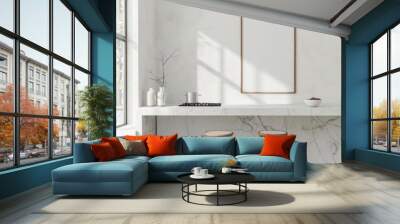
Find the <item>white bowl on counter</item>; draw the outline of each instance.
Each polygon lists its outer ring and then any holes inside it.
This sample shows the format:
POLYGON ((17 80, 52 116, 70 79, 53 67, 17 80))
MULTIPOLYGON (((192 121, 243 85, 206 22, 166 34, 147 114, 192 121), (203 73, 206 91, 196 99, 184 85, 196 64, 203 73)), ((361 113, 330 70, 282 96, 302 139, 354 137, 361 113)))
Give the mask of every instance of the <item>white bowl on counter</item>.
POLYGON ((304 103, 308 106, 312 107, 316 107, 321 106, 319 105, 323 102, 322 101, 321 99, 307 99, 303 101, 305 102, 304 103))

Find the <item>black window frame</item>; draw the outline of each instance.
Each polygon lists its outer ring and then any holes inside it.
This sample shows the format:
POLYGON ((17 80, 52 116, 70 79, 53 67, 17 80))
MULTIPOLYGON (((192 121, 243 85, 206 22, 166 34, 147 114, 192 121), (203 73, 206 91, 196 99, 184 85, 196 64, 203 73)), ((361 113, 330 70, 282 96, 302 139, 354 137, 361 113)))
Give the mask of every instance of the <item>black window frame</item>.
POLYGON ((370 150, 390 153, 395 154, 400 154, 400 152, 393 152, 392 149, 392 121, 400 121, 400 117, 392 117, 391 104, 392 104, 391 93, 392 86, 391 83, 392 75, 394 75, 400 71, 400 67, 392 69, 391 66, 391 32, 395 27, 400 26, 400 21, 393 24, 382 33, 369 43, 369 100, 369 111, 369 133, 369 140, 370 150), (384 78, 382 77, 386 77, 387 95, 387 114, 386 118, 373 118, 373 81, 379 78, 384 78), (387 35, 387 68, 385 72, 379 74, 373 75, 373 44, 385 35, 387 35), (387 126, 386 151, 381 150, 374 148, 373 122, 378 122, 380 121, 387 122, 387 126))
POLYGON ((91 41, 92 31, 89 27, 79 15, 65 0, 58 0, 67 8, 71 11, 71 24, 72 28, 71 37, 71 59, 67 59, 53 51, 53 0, 48 0, 49 4, 49 45, 48 49, 27 39, 20 35, 20 0, 13 0, 14 19, 13 32, 0 26, 0 34, 13 40, 14 47, 12 56, 13 56, 12 74, 14 79, 14 87, 13 112, 4 112, 0 111, 0 116, 9 117, 13 119, 13 166, 4 168, 0 168, 0 172, 26 166, 30 166, 35 164, 47 162, 53 160, 57 160, 73 156, 75 139, 75 133, 76 121, 81 119, 75 116, 75 85, 72 85, 72 94, 71 98, 72 104, 71 116, 59 116, 53 115, 53 59, 57 60, 71 67, 71 83, 75 83, 75 69, 76 69, 88 75, 89 79, 88 85, 91 86, 93 81, 91 70, 92 61, 91 60, 91 41), (48 84, 47 88, 48 94, 48 110, 47 115, 29 114, 20 112, 20 45, 22 44, 48 56, 49 60, 48 65, 48 84), (48 125, 48 134, 47 139, 48 143, 48 158, 33 163, 21 164, 20 159, 20 118, 40 118, 47 119, 48 125), (58 120, 70 121, 72 123, 71 132, 71 154, 54 157, 53 142, 53 122, 58 120), (83 25, 88 32, 88 55, 89 61, 88 70, 75 63, 75 17, 83 25))

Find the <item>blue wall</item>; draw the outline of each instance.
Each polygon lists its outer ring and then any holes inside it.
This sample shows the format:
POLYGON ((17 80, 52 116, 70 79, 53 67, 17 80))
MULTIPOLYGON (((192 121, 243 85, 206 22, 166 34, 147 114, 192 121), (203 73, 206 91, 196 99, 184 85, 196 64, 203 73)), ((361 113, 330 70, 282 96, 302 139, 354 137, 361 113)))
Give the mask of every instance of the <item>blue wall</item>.
MULTIPOLYGON (((107 86, 115 93, 115 77, 114 75, 115 71, 114 60, 115 62, 114 43, 115 37, 113 33, 92 33, 92 76, 93 74, 92 81, 94 83, 98 83, 103 84, 107 86)), ((113 118, 113 125, 109 131, 111 135, 115 135, 116 129, 115 108, 113 118)), ((114 109, 115 107, 116 98, 114 93, 114 109)))
MULTIPOLYGON (((91 53, 92 59, 91 69, 93 73, 92 79, 93 83, 103 83, 110 87, 111 91, 115 92, 115 65, 115 12, 116 10, 115 1, 107 0, 89 0, 85 1, 79 0, 66 0, 80 16, 92 32, 92 49, 91 53)), ((62 166, 67 165, 72 163, 72 158, 66 158, 64 159, 56 160, 0 172, 0 199, 22 192, 47 183, 51 180, 51 171, 56 168, 62 166)), ((113 117, 114 123, 113 127, 110 127, 110 131, 115 133, 115 112, 113 117)))
POLYGON ((0 199, 11 196, 13 195, 47 183, 51 180, 51 171, 56 168, 62 166, 67 165, 72 163, 72 158, 63 158, 65 159, 56 160, 32 165, 11 170, 4 171, 0 173, 0 199))
POLYGON ((385 163, 387 156, 382 156, 377 152, 369 150, 369 140, 370 142, 369 131, 370 127, 369 122, 369 107, 370 103, 369 92, 369 43, 394 24, 400 21, 400 0, 385 0, 384 2, 352 26, 352 32, 349 40, 344 43, 343 56, 345 57, 344 62, 345 70, 343 92, 345 99, 343 103, 345 110, 344 116, 343 157, 344 160, 357 160, 376 165, 383 166, 384 168, 393 169, 394 167, 390 165, 384 165, 389 163, 385 163), (376 164, 375 160, 384 160, 376 164), (360 152, 357 150, 365 150, 360 152))

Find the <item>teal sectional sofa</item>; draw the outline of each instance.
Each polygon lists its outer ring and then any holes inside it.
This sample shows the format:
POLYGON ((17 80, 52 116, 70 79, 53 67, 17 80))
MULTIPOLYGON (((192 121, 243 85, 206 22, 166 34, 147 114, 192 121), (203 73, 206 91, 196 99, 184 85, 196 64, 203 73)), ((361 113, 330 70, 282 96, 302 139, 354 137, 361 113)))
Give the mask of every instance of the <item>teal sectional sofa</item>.
POLYGON ((306 181, 307 157, 307 143, 295 142, 292 146, 289 159, 272 156, 258 156, 263 145, 263 138, 259 137, 183 137, 177 140, 177 155, 169 156, 160 156, 152 158, 144 156, 129 156, 122 159, 106 162, 96 162, 90 148, 91 144, 99 143, 95 141, 75 144, 74 163, 66 166, 55 169, 52 173, 53 194, 80 195, 132 195, 142 186, 149 181, 154 182, 176 181, 178 175, 190 172, 193 167, 199 166, 208 169, 212 172, 217 172, 230 160, 236 160, 241 167, 246 169, 256 177, 256 181, 263 182, 302 182, 306 181))

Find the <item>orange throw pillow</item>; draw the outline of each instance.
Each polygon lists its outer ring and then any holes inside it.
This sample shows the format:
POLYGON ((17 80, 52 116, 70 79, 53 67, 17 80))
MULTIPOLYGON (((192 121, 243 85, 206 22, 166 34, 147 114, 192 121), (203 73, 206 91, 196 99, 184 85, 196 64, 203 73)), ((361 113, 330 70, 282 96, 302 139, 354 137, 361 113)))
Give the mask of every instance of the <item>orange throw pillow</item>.
POLYGON ((128 135, 124 136, 125 139, 131 141, 141 141, 146 142, 146 141, 148 137, 149 136, 133 136, 128 135))
POLYGON ((148 136, 147 140, 148 152, 148 156, 152 157, 166 155, 176 155, 176 146, 177 134, 176 134, 172 136, 148 136))
POLYGON ((264 138, 264 144, 260 154, 262 156, 276 156, 283 157, 287 159, 290 159, 290 151, 291 147, 295 140, 296 136, 297 135, 265 135, 264 138))
POLYGON ((103 143, 91 145, 91 149, 97 161, 102 162, 113 160, 117 158, 117 157, 113 148, 111 144, 107 142, 103 142, 103 143))
POLYGON ((104 137, 101 140, 102 143, 105 142, 109 143, 112 147, 114 149, 115 155, 118 157, 116 158, 121 158, 126 156, 126 151, 121 143, 118 138, 114 137, 108 137, 110 138, 104 137))

